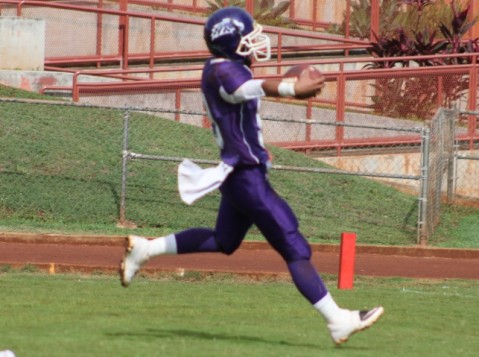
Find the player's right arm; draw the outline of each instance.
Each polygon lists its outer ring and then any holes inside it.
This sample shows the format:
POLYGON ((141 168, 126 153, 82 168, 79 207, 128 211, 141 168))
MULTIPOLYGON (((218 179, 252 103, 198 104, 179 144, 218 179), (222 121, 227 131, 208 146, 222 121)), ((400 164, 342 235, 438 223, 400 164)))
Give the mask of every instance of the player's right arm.
POLYGON ((274 97, 294 97, 303 99, 313 97, 320 93, 321 90, 324 86, 324 78, 318 79, 311 79, 308 75, 300 77, 299 81, 293 82, 286 82, 276 79, 258 80, 260 79, 250 79, 230 94, 225 91, 223 87, 220 89, 220 93, 223 99, 228 102, 233 104, 265 96, 274 97))
POLYGON ((320 93, 325 84, 325 80, 324 76, 317 78, 310 78, 308 71, 303 71, 297 81, 293 82, 287 82, 280 79, 270 79, 266 80, 261 84, 266 96, 277 97, 281 96, 285 97, 289 96, 303 99, 313 97, 320 93))
POLYGON ((316 96, 324 86, 325 81, 324 77, 316 78, 311 78, 305 70, 295 82, 285 81, 278 79, 253 79, 250 71, 243 66, 227 61, 222 64, 223 68, 218 73, 219 80, 221 84, 219 93, 223 100, 229 103, 234 104, 265 96, 276 97, 286 97, 307 98, 316 96))

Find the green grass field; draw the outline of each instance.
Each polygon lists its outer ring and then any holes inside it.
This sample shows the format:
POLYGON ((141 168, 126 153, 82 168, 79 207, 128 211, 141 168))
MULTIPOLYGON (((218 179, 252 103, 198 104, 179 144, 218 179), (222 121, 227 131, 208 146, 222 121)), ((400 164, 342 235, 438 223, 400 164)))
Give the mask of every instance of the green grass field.
POLYGON ((363 308, 382 303, 386 312, 382 319, 370 329, 353 336, 347 343, 338 348, 330 340, 324 321, 297 292, 289 281, 252 281, 228 276, 200 277, 191 272, 182 278, 171 276, 159 276, 155 278, 139 278, 127 289, 121 287, 115 276, 51 275, 11 270, 0 274, 0 349, 12 349, 18 357, 125 356, 230 356, 310 356, 425 357, 476 356, 479 346, 478 314, 479 284, 475 281, 446 280, 442 281, 357 278, 354 290, 336 290, 334 279, 326 277, 327 284, 340 305, 351 308, 363 308))
MULTIPOLYGON (((28 231, 58 233, 122 235, 132 233, 149 236, 163 235, 192 226, 214 226, 219 197, 215 192, 191 206, 182 203, 177 192, 176 162, 129 161, 126 218, 137 225, 137 229, 121 229, 116 227, 119 215, 123 112, 112 110, 38 104, 0 103, 0 187, 0 231, 28 231)), ((357 232, 359 244, 415 245, 416 241, 417 197, 405 194, 366 178, 325 174, 272 171, 271 180, 279 193, 288 200, 300 220, 302 233, 312 242, 338 243, 341 232, 352 231, 357 232)), ((209 129, 204 129, 148 115, 133 114, 130 126, 130 150, 156 155, 217 160, 218 152, 209 129)), ((454 247, 479 247, 479 210, 465 207, 444 207, 441 228, 429 241, 429 245, 454 247)), ((320 167, 324 165, 301 154, 272 147, 275 164, 308 167, 320 167)), ((0 86, 0 97, 46 98, 41 96, 0 86)), ((253 229, 246 239, 263 240, 258 231, 253 229)))

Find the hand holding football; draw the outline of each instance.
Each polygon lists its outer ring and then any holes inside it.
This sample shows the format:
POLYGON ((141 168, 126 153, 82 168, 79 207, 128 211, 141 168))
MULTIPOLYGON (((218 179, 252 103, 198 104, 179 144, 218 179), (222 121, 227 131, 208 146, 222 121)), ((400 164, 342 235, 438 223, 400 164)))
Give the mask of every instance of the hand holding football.
POLYGON ((311 65, 302 64, 300 65, 296 65, 290 68, 284 75, 282 80, 295 83, 296 98, 302 99, 306 98, 313 97, 321 92, 321 90, 324 86, 325 77, 318 69, 311 65))
POLYGON ((286 79, 296 80, 300 77, 303 72, 308 71, 309 73, 310 78, 315 79, 323 77, 323 74, 315 67, 311 65, 305 64, 301 64, 299 65, 295 65, 289 68, 283 76, 284 79, 286 79))

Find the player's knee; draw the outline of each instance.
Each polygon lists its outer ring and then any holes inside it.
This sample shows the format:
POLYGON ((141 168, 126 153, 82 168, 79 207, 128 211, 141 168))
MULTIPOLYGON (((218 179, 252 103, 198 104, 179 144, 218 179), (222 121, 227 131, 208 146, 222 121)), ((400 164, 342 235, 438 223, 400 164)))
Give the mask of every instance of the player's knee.
POLYGON ((286 262, 292 262, 306 260, 310 260, 311 258, 311 252, 303 251, 292 251, 294 252, 289 252, 289 253, 285 258, 286 262))
POLYGON ((291 262, 305 260, 310 260, 312 255, 312 253, 311 249, 308 245, 304 245, 302 246, 298 246, 293 249, 289 249, 281 253, 283 257, 286 262, 291 262))

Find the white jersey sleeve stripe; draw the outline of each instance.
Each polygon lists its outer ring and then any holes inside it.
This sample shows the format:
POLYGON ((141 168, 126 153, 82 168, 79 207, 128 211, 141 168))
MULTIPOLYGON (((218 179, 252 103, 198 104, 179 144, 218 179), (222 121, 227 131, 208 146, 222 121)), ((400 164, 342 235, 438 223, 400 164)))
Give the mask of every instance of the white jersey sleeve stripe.
POLYGON ((263 80, 255 79, 247 81, 243 84, 232 94, 228 94, 222 86, 219 91, 222 98, 229 103, 233 104, 237 104, 249 100, 259 98, 265 96, 265 93, 262 87, 263 80))

